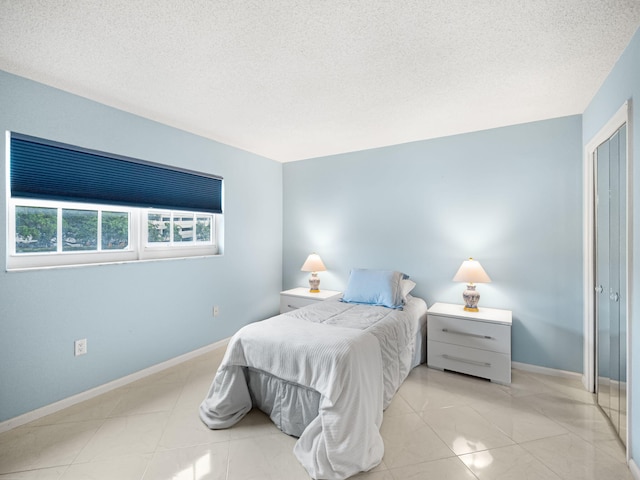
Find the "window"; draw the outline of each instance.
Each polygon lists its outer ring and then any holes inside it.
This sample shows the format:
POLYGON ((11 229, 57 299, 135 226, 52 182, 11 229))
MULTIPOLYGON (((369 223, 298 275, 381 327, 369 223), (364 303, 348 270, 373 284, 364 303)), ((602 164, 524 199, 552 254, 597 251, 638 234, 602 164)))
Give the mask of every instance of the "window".
POLYGON ((150 212, 147 216, 147 244, 152 247, 156 246, 181 244, 179 245, 210 244, 212 241, 212 231, 213 219, 211 215, 181 212, 150 212))
POLYGON ((204 255, 219 253, 216 240, 221 216, 197 212, 144 210, 143 215, 143 239, 144 247, 141 254, 143 258, 165 258, 179 256, 204 255))
POLYGON ((8 137, 9 153, 8 225, 9 239, 7 269, 31 268, 209 255, 219 253, 218 236, 222 219, 222 178, 165 167, 11 133, 8 137))
POLYGON ((129 212, 123 211, 109 211, 100 209, 92 210, 84 208, 72 208, 19 205, 15 205, 15 254, 40 253, 54 253, 77 251, 125 250, 129 248, 129 212))

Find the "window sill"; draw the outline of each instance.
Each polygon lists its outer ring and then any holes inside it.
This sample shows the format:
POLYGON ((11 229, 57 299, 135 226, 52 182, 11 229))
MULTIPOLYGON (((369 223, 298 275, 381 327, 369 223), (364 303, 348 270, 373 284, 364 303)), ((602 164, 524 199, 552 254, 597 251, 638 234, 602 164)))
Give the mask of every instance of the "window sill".
POLYGON ((102 262, 64 265, 44 266, 7 268, 4 270, 8 273, 15 273, 48 270, 94 267, 100 267, 127 264, 141 264, 154 262, 177 261, 204 259, 222 257, 222 253, 217 254, 197 255, 191 256, 164 258, 151 258, 131 260, 124 260, 108 262, 102 262))

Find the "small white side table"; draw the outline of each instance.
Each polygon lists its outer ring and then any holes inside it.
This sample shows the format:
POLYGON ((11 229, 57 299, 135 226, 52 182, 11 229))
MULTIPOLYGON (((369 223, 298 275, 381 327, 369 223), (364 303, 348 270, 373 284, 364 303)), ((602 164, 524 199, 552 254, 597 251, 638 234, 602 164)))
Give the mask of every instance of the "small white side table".
POLYGON ((284 313, 318 302, 334 298, 340 298, 343 292, 328 290, 321 290, 317 293, 313 293, 309 291, 309 288, 300 287, 280 292, 280 313, 284 313))
POLYGON ((427 366, 443 370, 449 370, 486 378, 498 383, 511 384, 511 341, 512 311, 480 307, 478 312, 465 311, 463 305, 436 303, 428 310, 427 333, 427 366))

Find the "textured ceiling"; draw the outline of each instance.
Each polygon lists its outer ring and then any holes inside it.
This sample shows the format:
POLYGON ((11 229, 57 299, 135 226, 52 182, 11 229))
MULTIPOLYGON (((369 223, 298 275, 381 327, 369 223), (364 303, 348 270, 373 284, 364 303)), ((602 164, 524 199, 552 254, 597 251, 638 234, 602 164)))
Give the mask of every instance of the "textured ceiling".
POLYGON ((293 1, 279 0, 66 0, 0 0, 0 69, 280 161, 290 161, 455 134, 549 118, 582 113, 640 24, 640 0, 440 0, 436 1, 326 0, 293 1))

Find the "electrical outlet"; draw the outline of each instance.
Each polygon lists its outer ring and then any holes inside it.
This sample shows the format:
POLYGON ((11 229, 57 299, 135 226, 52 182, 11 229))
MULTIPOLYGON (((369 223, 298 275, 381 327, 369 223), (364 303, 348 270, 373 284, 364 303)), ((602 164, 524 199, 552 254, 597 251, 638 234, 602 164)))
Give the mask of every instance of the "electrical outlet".
POLYGON ((74 342, 74 352, 75 356, 83 355, 87 353, 87 339, 79 339, 74 342))
POLYGON ((216 317, 219 315, 219 308, 216 304, 214 307, 213 305, 213 316, 216 317))

